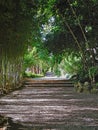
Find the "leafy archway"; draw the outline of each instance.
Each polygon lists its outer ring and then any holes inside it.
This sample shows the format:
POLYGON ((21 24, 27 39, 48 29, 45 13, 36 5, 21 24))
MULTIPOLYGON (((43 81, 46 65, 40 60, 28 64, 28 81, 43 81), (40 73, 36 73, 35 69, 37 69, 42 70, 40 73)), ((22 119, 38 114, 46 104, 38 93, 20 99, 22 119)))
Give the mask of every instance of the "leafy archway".
POLYGON ((71 54, 78 55, 81 63, 82 69, 86 74, 87 72, 91 82, 95 82, 95 75, 98 70, 97 67, 96 61, 98 62, 97 58, 98 54, 97 50, 98 42, 97 44, 98 38, 98 17, 97 13, 98 7, 98 0, 89 0, 89 4, 87 0, 84 1, 80 0, 51 0, 24 0, 25 1, 19 0, 4 0, 0 2, 0 58, 0 85, 3 89, 12 89, 8 86, 16 87, 22 76, 22 72, 24 68, 23 65, 24 54, 26 54, 29 49, 36 47, 38 51, 37 51, 39 55, 38 58, 46 62, 45 67, 51 63, 56 69, 55 63, 58 65, 66 56, 66 54, 70 55, 71 54), (55 57, 53 61, 49 62, 48 56, 52 54, 55 57), (42 51, 46 49, 48 51, 42 51), (45 53, 47 53, 46 55, 45 57, 45 53))

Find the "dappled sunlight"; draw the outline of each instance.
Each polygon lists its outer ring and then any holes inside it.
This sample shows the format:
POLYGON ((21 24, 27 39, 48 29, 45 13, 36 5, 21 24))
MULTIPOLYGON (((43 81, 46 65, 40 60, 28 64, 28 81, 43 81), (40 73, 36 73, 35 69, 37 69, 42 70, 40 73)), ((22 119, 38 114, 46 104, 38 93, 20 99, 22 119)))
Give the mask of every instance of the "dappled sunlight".
POLYGON ((0 3, 0 130, 68 130, 98 130, 98 23, 98 0, 88 0, 82 1, 84 0, 1 0, 0 3))
POLYGON ((97 95, 83 94, 76 94, 76 92, 74 92, 72 87, 27 87, 25 88, 17 91, 7 95, 7 96, 1 98, 0 101, 0 113, 2 113, 2 115, 5 115, 12 118, 13 122, 11 125, 9 122, 9 125, 14 126, 16 122, 18 128, 18 124, 19 124, 19 128, 23 128, 25 130, 24 127, 25 125, 26 130, 32 129, 35 127, 36 130, 42 129, 43 130, 45 129, 48 130, 48 128, 51 130, 55 129, 56 130, 66 130, 64 129, 75 127, 75 128, 80 130, 81 126, 83 126, 84 130, 88 127, 98 127, 97 120, 98 122, 98 100, 97 95), (93 102, 93 107, 92 105, 93 102))

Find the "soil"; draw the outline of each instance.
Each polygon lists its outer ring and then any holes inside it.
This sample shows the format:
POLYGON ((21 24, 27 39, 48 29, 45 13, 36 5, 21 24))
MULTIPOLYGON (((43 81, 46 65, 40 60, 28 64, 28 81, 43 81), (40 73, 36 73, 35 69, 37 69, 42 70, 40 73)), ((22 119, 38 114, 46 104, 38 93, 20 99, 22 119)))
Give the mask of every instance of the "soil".
POLYGON ((8 122, 8 130, 58 130, 98 130, 98 95, 94 94, 90 94, 78 93, 75 92, 73 87, 26 87, 21 90, 18 90, 0 98, 0 114, 4 116, 9 117, 8 122))

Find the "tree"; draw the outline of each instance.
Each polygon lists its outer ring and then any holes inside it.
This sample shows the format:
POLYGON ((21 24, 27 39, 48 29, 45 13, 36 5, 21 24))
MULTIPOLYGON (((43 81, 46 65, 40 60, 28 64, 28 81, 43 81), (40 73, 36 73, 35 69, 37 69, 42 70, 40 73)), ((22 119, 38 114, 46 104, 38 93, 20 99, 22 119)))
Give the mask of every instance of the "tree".
MULTIPOLYGON (((97 45, 98 47, 97 42, 98 29, 97 25, 98 21, 98 16, 96 12, 97 9, 98 11, 98 1, 94 0, 90 0, 89 3, 90 4, 86 4, 89 2, 86 0, 85 1, 79 0, 71 0, 73 1, 67 0, 59 0, 54 2, 54 5, 52 9, 53 13, 53 16, 55 19, 56 26, 58 26, 59 30, 56 31, 56 30, 52 32, 53 33, 47 35, 46 39, 46 43, 45 45, 52 50, 56 51, 56 49, 57 49, 57 52, 61 52, 62 50, 66 50, 70 52, 69 50, 76 51, 80 53, 81 53, 82 62, 84 67, 83 68, 88 74, 89 72, 90 67, 92 67, 96 65, 95 60, 96 55, 95 57, 94 48, 96 51, 97 45), (59 49, 56 48, 55 50, 56 45, 59 49), (67 49, 70 48, 72 49, 67 49), (52 44, 51 42, 52 40, 52 44)), ((92 83, 94 80, 94 76, 89 75, 92 83)))
MULTIPOLYGON (((7 76, 8 72, 8 71, 13 72, 10 68, 11 66, 13 69, 15 74, 16 73, 16 69, 20 66, 22 72, 23 67, 22 66, 22 62, 24 54, 27 52, 28 46, 37 46, 37 50, 39 47, 40 56, 43 60, 47 57, 47 53, 45 58, 43 55, 47 52, 43 53, 42 48, 46 47, 49 51, 49 53, 55 54, 56 64, 59 62, 57 61, 62 59, 57 55, 64 53, 66 50, 69 54, 72 51, 80 54, 83 65, 84 70, 89 72, 90 68, 94 67, 96 59, 95 58, 94 49, 97 50, 96 48, 98 45, 97 43, 98 39, 97 34, 98 36, 98 17, 97 13, 98 7, 98 1, 96 0, 83 0, 85 1, 79 0, 57 0, 59 1, 53 0, 28 0, 23 0, 25 1, 19 0, 3 0, 5 1, 0 1, 0 30, 1 28, 0 35, 0 59, 1 73, 0 75, 3 82, 3 86, 6 86, 9 76, 7 76), (17 61, 20 64, 16 65, 17 61)), ((91 81, 95 78, 90 75, 91 81)), ((18 75, 22 75, 19 73, 18 71, 18 75)))
POLYGON ((33 1, 33 2, 30 0, 31 1, 23 0, 25 1, 17 0, 3 0, 5 1, 0 1, 0 65, 1 69, 0 74, 0 81, 1 79, 0 86, 2 86, 3 91, 5 89, 9 89, 8 86, 13 87, 13 83, 15 84, 14 86, 16 86, 16 79, 18 83, 21 77, 21 73, 23 68, 22 66, 23 56, 28 47, 28 44, 32 38, 31 38, 33 34, 32 31, 33 28, 35 31, 35 26, 36 28, 38 27, 33 25, 37 25, 34 23, 36 23, 34 18, 37 13, 38 4, 35 3, 38 1, 33 1), (10 81, 11 79, 11 83, 10 85, 10 81))

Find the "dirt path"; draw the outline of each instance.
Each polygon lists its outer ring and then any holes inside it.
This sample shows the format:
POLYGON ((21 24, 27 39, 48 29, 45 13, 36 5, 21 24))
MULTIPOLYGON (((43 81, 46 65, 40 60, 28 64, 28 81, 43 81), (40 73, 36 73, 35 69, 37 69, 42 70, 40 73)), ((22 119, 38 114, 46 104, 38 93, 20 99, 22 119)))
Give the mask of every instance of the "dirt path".
MULTIPOLYGON (((75 93, 72 87, 45 87, 27 87, 21 90, 18 90, 0 99, 0 114, 4 115, 8 117, 11 117, 14 122, 18 122, 20 124, 21 130, 76 130, 77 127, 77 130, 83 129, 84 130, 98 130, 98 95, 83 94, 79 94, 75 93), (25 124, 25 127, 21 126, 25 124)), ((14 130, 18 130, 18 127, 14 126, 13 125, 14 130)))

